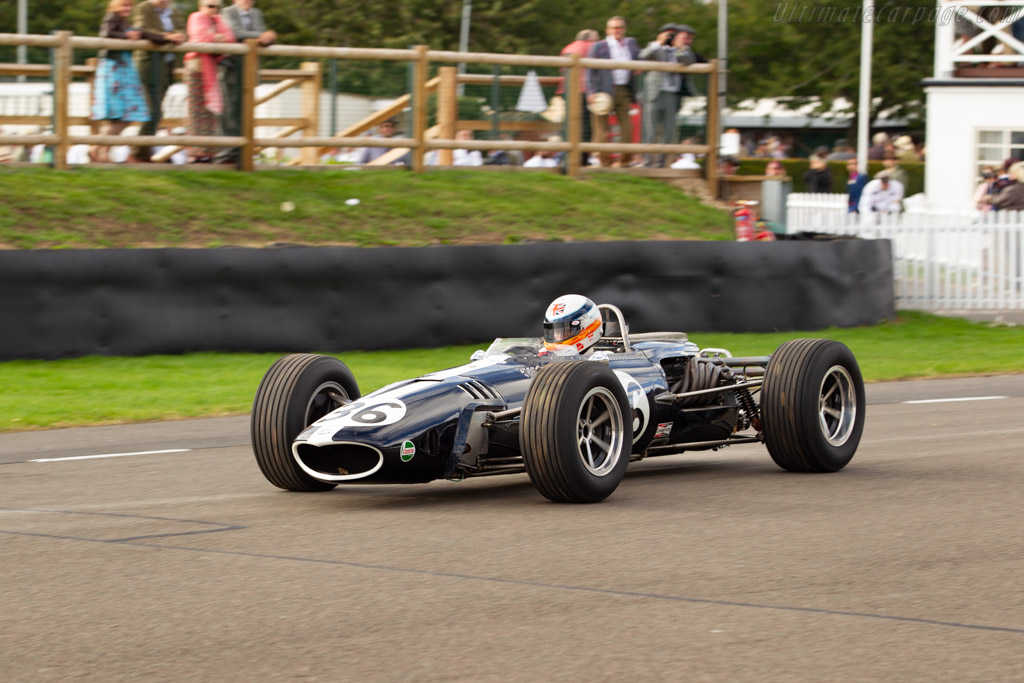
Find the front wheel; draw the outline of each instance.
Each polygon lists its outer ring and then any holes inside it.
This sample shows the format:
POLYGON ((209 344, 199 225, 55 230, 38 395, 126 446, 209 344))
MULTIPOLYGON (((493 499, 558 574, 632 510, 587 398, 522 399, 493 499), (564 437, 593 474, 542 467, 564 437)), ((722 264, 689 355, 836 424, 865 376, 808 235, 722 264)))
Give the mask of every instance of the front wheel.
POLYGON ((254 401, 250 420, 252 448, 259 467, 268 481, 280 488, 293 491, 325 491, 334 488, 336 484, 322 482, 311 477, 299 467, 292 454, 292 442, 307 426, 348 402, 360 396, 358 386, 349 368, 336 358, 311 354, 293 354, 278 359, 266 373, 258 388, 254 401))
POLYGON ((766 369, 761 401, 763 433, 771 458, 783 469, 799 472, 834 472, 840 470, 852 459, 861 439, 865 418, 865 397, 862 376, 852 352, 841 342, 821 339, 799 339, 783 343, 772 356, 766 369))
POLYGON ((630 414, 625 392, 617 377, 607 366, 590 361, 559 361, 543 367, 532 384, 524 402, 520 425, 520 447, 527 472, 538 491, 552 501, 576 503, 600 502, 611 494, 622 479, 629 461, 632 434, 624 417, 630 414))

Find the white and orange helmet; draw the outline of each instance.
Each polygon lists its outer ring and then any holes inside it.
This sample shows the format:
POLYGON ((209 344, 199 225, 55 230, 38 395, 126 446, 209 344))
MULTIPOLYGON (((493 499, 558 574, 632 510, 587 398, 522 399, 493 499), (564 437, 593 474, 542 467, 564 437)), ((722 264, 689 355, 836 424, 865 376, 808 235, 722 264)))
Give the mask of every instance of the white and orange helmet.
POLYGON ((545 346, 549 348, 555 346, 572 346, 581 354, 592 346, 600 339, 603 329, 603 320, 599 309, 593 301, 581 295, 571 294, 558 297, 548 306, 543 323, 545 346))

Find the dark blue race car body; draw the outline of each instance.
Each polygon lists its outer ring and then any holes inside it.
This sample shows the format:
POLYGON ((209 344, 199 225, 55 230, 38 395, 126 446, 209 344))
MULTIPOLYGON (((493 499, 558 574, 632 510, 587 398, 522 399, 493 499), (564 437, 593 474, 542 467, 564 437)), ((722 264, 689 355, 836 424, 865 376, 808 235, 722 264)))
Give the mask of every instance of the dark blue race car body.
POLYGON ((322 490, 346 483, 415 483, 527 471, 542 493, 553 500, 591 503, 612 493, 628 462, 646 457, 764 441, 776 462, 786 469, 802 471, 836 471, 848 462, 859 440, 864 418, 863 386, 856 363, 846 346, 824 340, 791 341, 772 356, 736 358, 723 349, 701 349, 681 333, 651 333, 631 336, 619 310, 603 304, 611 333, 583 357, 571 349, 547 349, 538 339, 499 339, 485 352, 477 352, 468 364, 394 384, 361 397, 349 370, 337 360, 321 356, 289 356, 276 363, 262 383, 253 408, 253 441, 258 463, 271 483, 291 490, 322 490), (772 359, 785 349, 781 363, 772 359))

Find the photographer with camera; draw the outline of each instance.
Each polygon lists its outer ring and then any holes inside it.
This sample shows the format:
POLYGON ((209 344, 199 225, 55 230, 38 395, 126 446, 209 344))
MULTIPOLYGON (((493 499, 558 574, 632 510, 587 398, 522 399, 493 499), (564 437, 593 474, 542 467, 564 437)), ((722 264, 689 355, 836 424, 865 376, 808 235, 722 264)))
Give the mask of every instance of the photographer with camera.
MULTIPOLYGON (((643 93, 643 142, 647 144, 674 144, 677 140, 677 129, 676 120, 680 105, 680 90, 682 86, 682 74, 658 71, 649 71, 644 74, 643 93)), ((679 63, 679 55, 676 43, 682 27, 674 23, 667 23, 660 28, 655 40, 650 42, 638 55, 641 60, 679 63)), ((667 154, 647 154, 646 159, 646 166, 666 167, 667 154)))
POLYGON ((1006 174, 995 179, 993 187, 993 194, 986 197, 987 203, 991 205, 993 209, 1004 210, 1024 210, 1024 162, 1019 161, 1010 165, 1006 174))

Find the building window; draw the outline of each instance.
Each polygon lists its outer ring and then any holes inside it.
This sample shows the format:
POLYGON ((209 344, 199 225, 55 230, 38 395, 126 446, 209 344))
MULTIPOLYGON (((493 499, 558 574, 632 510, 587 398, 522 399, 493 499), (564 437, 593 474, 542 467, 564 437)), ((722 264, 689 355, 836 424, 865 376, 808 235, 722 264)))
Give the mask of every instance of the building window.
POLYGON ((1005 160, 1011 158, 1019 161, 1024 160, 1024 130, 979 130, 976 143, 976 175, 980 178, 984 169, 990 166, 1000 171, 1005 160))

